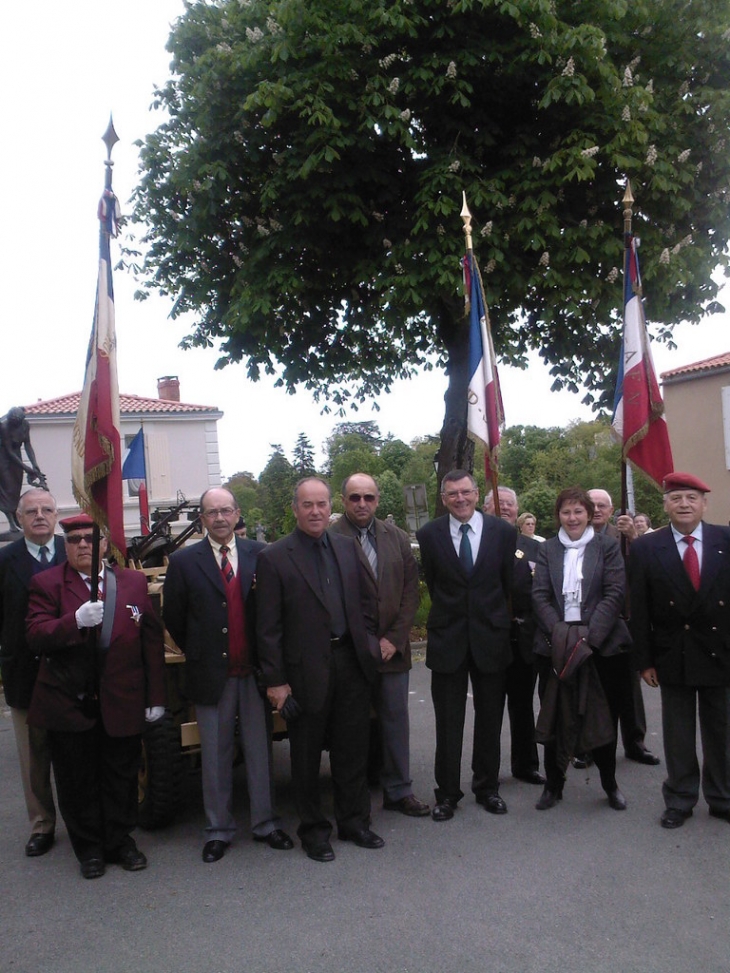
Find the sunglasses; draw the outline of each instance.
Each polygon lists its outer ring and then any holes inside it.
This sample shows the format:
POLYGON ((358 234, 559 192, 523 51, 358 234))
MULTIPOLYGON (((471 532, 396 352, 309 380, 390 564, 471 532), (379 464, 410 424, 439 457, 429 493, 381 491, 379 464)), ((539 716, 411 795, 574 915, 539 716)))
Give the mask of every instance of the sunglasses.
POLYGON ((88 534, 67 535, 65 539, 66 543, 72 546, 77 546, 84 542, 91 546, 93 541, 93 533, 86 533, 88 534))
POLYGON ((353 493, 348 496, 348 500, 355 503, 358 503, 362 500, 369 503, 376 501, 376 497, 373 493, 365 494, 353 493))

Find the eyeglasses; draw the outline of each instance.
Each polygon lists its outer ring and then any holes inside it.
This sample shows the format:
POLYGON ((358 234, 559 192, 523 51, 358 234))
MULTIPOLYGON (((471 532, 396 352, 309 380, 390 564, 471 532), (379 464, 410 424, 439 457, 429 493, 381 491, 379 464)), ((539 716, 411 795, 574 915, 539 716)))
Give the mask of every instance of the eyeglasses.
POLYGON ((211 519, 214 519, 221 515, 226 518, 231 516, 235 513, 237 513, 237 509, 232 507, 226 507, 222 508, 204 511, 201 512, 201 516, 211 519))
POLYGON ((93 533, 67 535, 65 539, 66 544, 73 546, 77 546, 84 542, 90 546, 92 545, 93 539, 93 533))
POLYGON ((349 495, 347 499, 352 502, 358 503, 363 500, 366 502, 371 503, 377 499, 375 495, 371 493, 365 494, 354 493, 349 495))
POLYGON ((35 507, 31 508, 26 508, 21 511, 21 516, 35 517, 41 514, 45 516, 50 516, 56 514, 56 508, 49 506, 45 506, 39 508, 35 507))

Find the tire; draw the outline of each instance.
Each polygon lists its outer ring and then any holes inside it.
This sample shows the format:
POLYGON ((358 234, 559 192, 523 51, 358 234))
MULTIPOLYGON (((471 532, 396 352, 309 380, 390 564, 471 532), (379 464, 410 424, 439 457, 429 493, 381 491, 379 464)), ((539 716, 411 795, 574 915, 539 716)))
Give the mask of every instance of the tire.
POLYGON ((184 759, 181 749, 179 728, 175 724, 168 710, 161 719, 149 725, 143 736, 138 785, 138 823, 143 828, 149 830, 166 826, 172 822, 182 802, 184 759))

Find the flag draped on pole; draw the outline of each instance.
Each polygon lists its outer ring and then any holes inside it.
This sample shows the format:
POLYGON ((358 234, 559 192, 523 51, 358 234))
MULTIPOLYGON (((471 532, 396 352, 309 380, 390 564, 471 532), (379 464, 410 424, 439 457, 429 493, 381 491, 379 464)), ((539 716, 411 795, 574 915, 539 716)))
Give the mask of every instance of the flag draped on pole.
POLYGON ((479 269, 474 254, 468 252, 463 261, 464 270, 465 292, 469 298, 469 311, 470 331, 467 430, 469 436, 483 445, 485 449, 485 470, 488 481, 496 472, 498 463, 497 449, 501 436, 501 428, 504 422, 503 407, 488 316, 479 269))
POLYGON ((665 475, 674 469, 667 425, 664 416, 664 406, 654 367, 646 326, 638 258, 638 239, 629 235, 625 254, 624 285, 624 330, 615 399, 612 429, 614 437, 622 446, 623 459, 642 471, 661 488, 665 475))
POLYGON ((149 508, 146 481, 145 445, 143 427, 141 428, 129 445, 128 453, 122 468, 122 479, 133 479, 139 481, 138 496, 140 515, 141 531, 144 536, 150 533, 149 518, 149 508))
POLYGON ((116 559, 122 563, 126 555, 126 543, 124 538, 119 397, 117 374, 114 300, 110 251, 110 237, 116 235, 120 212, 118 202, 111 189, 110 174, 99 206, 100 234, 99 273, 93 326, 86 360, 84 384, 73 434, 72 459, 72 479, 74 495, 80 506, 109 537, 110 548, 116 559))

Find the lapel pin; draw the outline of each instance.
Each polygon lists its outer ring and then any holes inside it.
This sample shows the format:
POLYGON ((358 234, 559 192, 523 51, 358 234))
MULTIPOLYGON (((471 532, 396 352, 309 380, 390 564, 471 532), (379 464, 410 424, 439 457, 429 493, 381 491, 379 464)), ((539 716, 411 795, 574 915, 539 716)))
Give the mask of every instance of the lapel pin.
POLYGON ((139 627, 141 623, 142 619, 142 614, 136 605, 126 605, 127 608, 130 609, 132 619, 137 627, 139 627))

